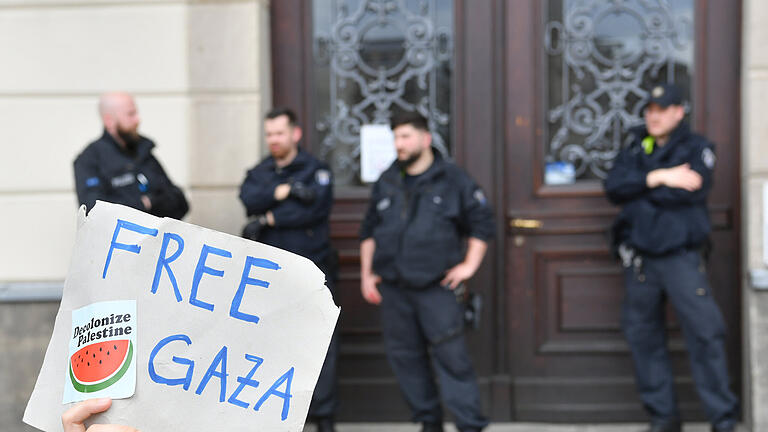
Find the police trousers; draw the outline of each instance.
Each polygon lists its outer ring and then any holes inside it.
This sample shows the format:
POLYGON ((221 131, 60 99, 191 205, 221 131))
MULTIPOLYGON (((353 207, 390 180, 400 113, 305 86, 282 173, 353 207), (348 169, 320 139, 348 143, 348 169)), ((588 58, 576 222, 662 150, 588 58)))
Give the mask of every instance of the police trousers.
POLYGON ((692 374, 698 393, 710 422, 718 428, 736 424, 738 398, 731 392, 724 345, 725 327, 722 315, 712 295, 707 279, 703 259, 698 251, 685 250, 661 257, 635 257, 632 264, 625 268, 626 293, 623 308, 623 330, 632 352, 635 370, 637 388, 645 408, 655 424, 680 419, 667 346, 665 319, 665 304, 668 300, 672 305, 684 336, 689 356, 692 374))
MULTIPOLYGON (((339 347, 338 334, 338 326, 334 331, 330 344, 313 393, 308 414, 308 417, 317 419, 324 418, 334 418, 338 406, 337 387, 337 362, 339 347)), ((326 275, 326 284, 330 291, 337 305, 335 284, 337 277, 337 269, 334 264, 330 264, 326 262, 318 262, 317 265, 326 275)))
POLYGON ((479 431, 489 423, 480 411, 480 398, 475 373, 465 344, 463 332, 462 306, 458 303, 453 292, 437 284, 422 290, 413 290, 389 283, 381 283, 379 288, 382 295, 381 312, 383 334, 388 360, 398 380, 401 389, 413 413, 412 420, 416 422, 441 423, 443 419, 440 401, 440 396, 453 416, 459 431, 479 431))

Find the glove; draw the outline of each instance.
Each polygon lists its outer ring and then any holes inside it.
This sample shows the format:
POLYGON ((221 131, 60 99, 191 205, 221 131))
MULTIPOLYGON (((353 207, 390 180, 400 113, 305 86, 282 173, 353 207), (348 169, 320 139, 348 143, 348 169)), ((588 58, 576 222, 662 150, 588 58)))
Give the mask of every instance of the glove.
POLYGON ((315 201, 316 195, 314 190, 306 186, 300 182, 296 182, 291 185, 289 196, 298 200, 304 204, 311 204, 315 201))
POLYGON ((266 220, 266 216, 260 215, 252 219, 248 224, 246 224, 242 231, 241 237, 255 241, 258 241, 260 233, 265 225, 267 224, 266 220))

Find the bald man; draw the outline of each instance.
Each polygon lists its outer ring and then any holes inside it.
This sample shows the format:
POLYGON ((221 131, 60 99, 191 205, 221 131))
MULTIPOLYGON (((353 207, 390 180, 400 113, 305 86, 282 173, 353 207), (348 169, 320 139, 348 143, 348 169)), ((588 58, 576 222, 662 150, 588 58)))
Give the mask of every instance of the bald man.
POLYGON ((188 212, 188 204, 182 191, 173 184, 158 161, 151 153, 155 143, 138 133, 140 119, 133 97, 129 94, 121 92, 114 92, 101 95, 99 102, 99 113, 105 129, 101 137, 87 146, 74 162, 75 182, 79 203, 85 205, 89 211, 97 200, 101 200, 124 205, 138 209, 160 217, 169 217, 180 219, 188 212))

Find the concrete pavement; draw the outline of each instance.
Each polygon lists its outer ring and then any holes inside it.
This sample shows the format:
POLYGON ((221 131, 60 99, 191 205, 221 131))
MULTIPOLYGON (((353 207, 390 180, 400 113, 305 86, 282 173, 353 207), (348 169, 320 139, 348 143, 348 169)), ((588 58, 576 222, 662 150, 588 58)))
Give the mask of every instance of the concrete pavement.
MULTIPOLYGON (((644 432, 648 425, 627 423, 615 424, 584 424, 576 425, 529 423, 494 423, 483 432, 644 432)), ((408 423, 339 423, 337 427, 337 432, 419 432, 419 425, 408 423)), ((684 425, 684 432, 710 432, 709 425, 702 423, 693 423, 684 425)), ((315 425, 306 425, 303 432, 315 432, 315 425)), ((453 425, 446 425, 445 432, 457 432, 453 425)), ((737 432, 749 432, 745 427, 740 426, 737 432)))

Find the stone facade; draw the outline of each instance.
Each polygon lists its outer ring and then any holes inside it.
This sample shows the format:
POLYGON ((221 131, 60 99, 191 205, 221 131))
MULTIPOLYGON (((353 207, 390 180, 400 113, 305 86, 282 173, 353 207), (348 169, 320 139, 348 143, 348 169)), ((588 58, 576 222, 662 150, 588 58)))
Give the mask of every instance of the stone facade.
POLYGON ((134 93, 142 121, 141 132, 157 142, 156 154, 173 180, 186 192, 191 208, 187 222, 238 235, 246 217, 236 194, 246 171, 261 156, 261 115, 270 104, 269 1, 259 0, 0 0, 0 52, 4 61, 0 73, 0 115, 4 119, 0 139, 4 157, 0 157, 0 343, 0 425, 3 432, 31 431, 20 420, 43 357, 57 308, 57 302, 2 302, 42 291, 45 297, 55 296, 65 276, 74 237, 77 205, 73 185, 72 161, 83 147, 102 133, 96 105, 99 93, 110 90, 123 90, 134 93))
POLYGON ((763 219, 768 216, 762 212, 767 203, 763 202, 763 185, 768 182, 768 124, 765 120, 767 110, 764 105, 768 95, 768 30, 764 25, 768 17, 768 3, 760 0, 743 0, 742 91, 742 132, 741 141, 742 163, 742 243, 744 270, 743 294, 744 388, 743 398, 745 421, 754 432, 768 432, 768 291, 757 290, 750 281, 749 275, 752 270, 765 269, 767 265, 763 260, 763 249, 768 246, 763 244, 763 219))

